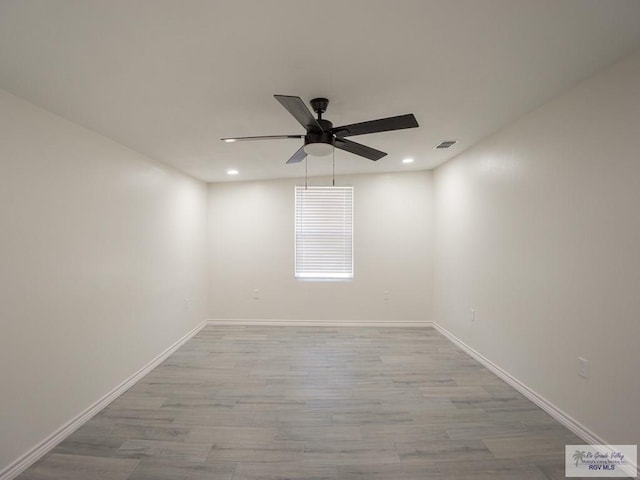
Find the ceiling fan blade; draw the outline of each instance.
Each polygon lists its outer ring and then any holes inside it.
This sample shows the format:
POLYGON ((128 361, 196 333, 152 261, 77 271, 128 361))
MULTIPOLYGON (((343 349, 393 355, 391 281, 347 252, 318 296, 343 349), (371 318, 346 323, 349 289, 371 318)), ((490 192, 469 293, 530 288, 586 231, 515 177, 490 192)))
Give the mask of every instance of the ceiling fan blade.
POLYGON ((340 137, 352 136, 389 131, 410 128, 414 128, 419 126, 415 117, 412 113, 398 116, 375 120, 352 124, 333 128, 331 132, 340 137))
POLYGON ((277 95, 273 95, 284 107, 291 115, 295 117, 298 122, 306 129, 315 129, 322 132, 322 128, 311 112, 300 97, 295 96, 277 95))
POLYGON ((387 153, 378 150, 346 139, 340 138, 335 138, 335 147, 340 149, 366 158, 373 161, 377 161, 387 155, 387 153))
POLYGON ((221 140, 229 143, 239 141, 263 140, 268 139, 297 139, 304 138, 304 135, 273 135, 271 136, 259 136, 237 137, 231 137, 221 138, 221 140))
POLYGON ((304 146, 301 147, 301 148, 294 153, 290 159, 286 162, 287 164, 298 163, 302 161, 306 158, 307 154, 304 150, 304 146))

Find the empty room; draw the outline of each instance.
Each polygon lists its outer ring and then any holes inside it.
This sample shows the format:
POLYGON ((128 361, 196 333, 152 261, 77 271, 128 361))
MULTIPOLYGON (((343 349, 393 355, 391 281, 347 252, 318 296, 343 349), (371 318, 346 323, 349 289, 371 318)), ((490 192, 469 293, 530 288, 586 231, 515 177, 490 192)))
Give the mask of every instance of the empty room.
POLYGON ((636 478, 640 421, 640 0, 561 0, 0 0, 0 480, 351 480, 636 478))

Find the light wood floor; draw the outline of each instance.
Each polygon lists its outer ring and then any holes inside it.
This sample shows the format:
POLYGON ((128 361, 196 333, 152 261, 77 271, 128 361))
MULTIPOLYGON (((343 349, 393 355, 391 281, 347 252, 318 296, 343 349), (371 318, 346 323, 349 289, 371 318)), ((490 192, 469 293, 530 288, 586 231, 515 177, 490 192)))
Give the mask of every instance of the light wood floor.
POLYGON ((430 328, 207 327, 156 369, 20 476, 20 480, 60 479, 71 480, 148 480, 343 479, 347 480, 502 479, 564 479, 564 445, 585 443, 430 328))

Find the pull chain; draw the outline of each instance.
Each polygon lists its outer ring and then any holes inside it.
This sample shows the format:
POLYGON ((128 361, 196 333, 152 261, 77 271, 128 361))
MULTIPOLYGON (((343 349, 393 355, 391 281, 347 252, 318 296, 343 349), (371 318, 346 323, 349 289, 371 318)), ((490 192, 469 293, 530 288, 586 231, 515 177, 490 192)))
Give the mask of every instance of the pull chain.
POLYGON ((332 185, 335 186, 335 148, 334 147, 332 154, 333 152, 332 159, 332 185))
POLYGON ((305 190, 309 189, 308 188, 308 156, 306 156, 305 159, 305 190))

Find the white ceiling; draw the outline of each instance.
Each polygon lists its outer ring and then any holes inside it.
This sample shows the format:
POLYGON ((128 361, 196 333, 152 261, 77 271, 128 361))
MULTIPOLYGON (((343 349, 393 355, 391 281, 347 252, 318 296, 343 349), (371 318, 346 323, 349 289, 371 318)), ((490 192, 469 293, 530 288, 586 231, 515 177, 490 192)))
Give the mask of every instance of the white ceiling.
MULTIPOLYGON (((340 151, 336 153, 336 173, 376 172, 433 168, 582 79, 640 47, 640 0, 329 0, 317 1, 299 0, 0 0, 0 87, 66 118, 96 131, 146 155, 176 167, 207 182, 303 176, 305 164, 283 164, 301 144, 300 139, 225 144, 220 137, 303 133, 302 127, 271 97, 274 93, 300 96, 306 101, 319 95, 330 98, 327 118, 337 125, 414 112, 421 128, 351 138, 390 154, 376 163, 340 151), (434 151, 433 146, 445 139, 459 139, 461 143, 447 151, 434 151), (226 176, 226 169, 234 167, 241 172, 237 177, 226 176), (402 165, 401 158, 415 157, 412 165, 402 165)), ((331 159, 311 158, 307 167, 311 176, 331 172, 331 159)))

